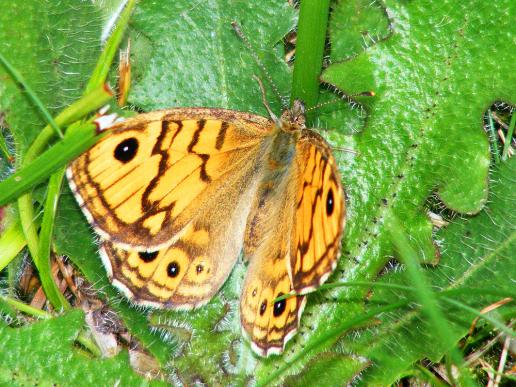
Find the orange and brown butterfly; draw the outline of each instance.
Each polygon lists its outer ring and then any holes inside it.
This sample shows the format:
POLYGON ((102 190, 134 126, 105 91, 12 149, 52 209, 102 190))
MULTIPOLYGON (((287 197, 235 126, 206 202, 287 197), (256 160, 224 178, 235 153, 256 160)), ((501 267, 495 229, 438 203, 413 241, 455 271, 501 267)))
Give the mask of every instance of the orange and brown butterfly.
POLYGON ((82 211, 101 238, 101 256, 111 282, 136 304, 160 308, 191 309, 207 303, 224 284, 242 251, 248 266, 240 303, 241 322, 244 334, 250 338, 252 348, 262 356, 281 353, 298 328, 307 293, 321 285, 336 267, 345 220, 344 193, 336 163, 328 145, 321 136, 305 127, 303 106, 297 102, 280 117, 271 119, 239 111, 203 108, 177 108, 143 114, 114 125, 103 139, 71 164, 67 171, 68 180, 82 211), (296 291, 296 296, 276 301, 279 296, 296 291))

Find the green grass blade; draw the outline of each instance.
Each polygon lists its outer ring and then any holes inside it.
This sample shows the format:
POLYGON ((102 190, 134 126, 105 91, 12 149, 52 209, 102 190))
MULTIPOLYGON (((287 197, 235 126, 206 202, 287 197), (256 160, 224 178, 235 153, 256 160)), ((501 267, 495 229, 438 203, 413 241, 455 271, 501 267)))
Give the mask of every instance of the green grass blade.
MULTIPOLYGON (((57 116, 55 120, 58 124, 63 126, 75 121, 106 104, 111 99, 112 95, 111 91, 103 85, 102 85, 84 96, 64 110, 57 116)), ((32 193, 28 193, 18 198, 18 205, 22 227, 30 251, 37 255, 38 245, 39 244, 36 229, 33 223, 35 218, 32 201, 32 193)), ((53 136, 54 132, 48 124, 39 134, 26 153, 19 168, 22 170, 32 162, 46 147, 53 136)), ((0 201, 3 194, 7 193, 4 186, 6 180, 0 183, 0 201)), ((19 196, 19 192, 13 196, 15 197, 19 196)), ((30 185, 26 189, 30 189, 30 185)))
POLYGON ((318 1, 302 1, 300 5, 300 9, 296 47, 296 56, 294 66, 291 101, 298 99, 304 102, 307 107, 311 107, 317 104, 319 93, 319 78, 321 71, 326 39, 326 35, 329 12, 329 0, 322 0, 318 1))
POLYGON ((96 134, 96 126, 91 123, 85 123, 72 135, 66 137, 37 158, 31 163, 23 168, 0 183, 0 205, 5 205, 20 196, 34 186, 42 182, 49 176, 59 168, 64 166, 94 144, 99 138, 96 134))
POLYGON ((63 138, 63 134, 59 126, 54 120, 48 111, 44 106, 33 90, 30 86, 24 79, 20 73, 10 64, 4 56, 0 52, 0 61, 15 81, 23 87, 31 101, 36 105, 47 122, 58 135, 59 137, 63 138))
MULTIPOLYGON (((516 292, 500 291, 496 289, 475 288, 469 287, 460 287, 462 288, 450 289, 442 291, 438 289, 434 289, 436 297, 441 297, 453 295, 491 295, 497 297, 510 297, 516 300, 516 292)), ((413 292, 415 289, 414 287, 392 283, 387 283, 368 281, 345 281, 347 282, 328 283, 321 285, 316 291, 320 291, 343 287, 361 286, 372 287, 387 288, 413 292)), ((275 302, 288 297, 288 295, 284 295, 275 299, 275 302)))
POLYGON ((50 318, 53 316, 47 312, 37 308, 35 308, 22 302, 12 298, 4 296, 0 296, 1 300, 15 309, 26 314, 37 318, 46 319, 50 318))
MULTIPOLYGON (((103 106, 112 98, 112 91, 104 85, 101 85, 85 95, 58 114, 55 120, 60 126, 65 126, 72 123, 103 106)), ((50 126, 47 125, 39 134, 26 152, 22 162, 22 167, 33 161, 46 147, 54 134, 50 126)))
POLYGON ((480 295, 478 296, 487 295, 491 295, 495 297, 500 297, 504 298, 509 297, 516 299, 516 292, 508 292, 505 290, 492 289, 482 288, 462 287, 460 288, 448 289, 435 294, 438 296, 442 296, 443 297, 447 296, 464 295, 480 295))
POLYGON ((423 313, 427 315, 430 324, 434 327, 436 334, 444 343, 449 350, 450 356, 452 360, 461 371, 460 380, 467 385, 474 385, 469 375, 469 371, 464 367, 464 361, 458 349, 457 349, 447 321, 441 311, 435 295, 430 288, 424 275, 419 268, 419 262, 417 254, 410 244, 402 226, 395 216, 391 214, 388 220, 388 229, 393 243, 407 269, 407 274, 411 280, 415 288, 415 294, 422 306, 423 313))
POLYGON ((487 115, 488 121, 487 128, 489 136, 489 139, 491 150, 495 163, 496 164, 500 162, 500 158, 498 144, 498 137, 495 130, 494 125, 491 108, 487 111, 487 115))
POLYGON ((21 195, 29 190, 34 186, 44 181, 51 174, 61 167, 63 167, 70 161, 92 146, 99 139, 96 135, 96 126, 91 123, 78 124, 79 126, 73 134, 67 136, 44 153, 38 157, 31 163, 27 165, 4 181, 0 182, 0 203, 7 203, 18 197, 18 205, 20 218, 30 252, 33 257, 38 261, 39 253, 39 243, 36 228, 34 224, 35 217, 34 213, 32 195, 30 192, 22 196, 21 195))
POLYGON ((129 0, 121 14, 119 19, 100 56, 97 62, 97 64, 86 87, 86 93, 104 84, 106 80, 117 50, 122 40, 132 12, 136 3, 136 0, 129 0))
POLYGON ((33 256, 33 260, 38 270, 40 279, 44 290, 47 297, 55 309, 69 309, 70 305, 61 292, 54 280, 52 273, 50 262, 51 247, 54 223, 62 182, 64 177, 65 170, 64 168, 54 173, 50 178, 45 205, 45 209, 39 235, 39 241, 38 256, 33 256))
POLYGON ((500 330, 504 332, 511 337, 515 337, 515 332, 509 328, 501 322, 485 313, 481 313, 481 312, 463 303, 448 297, 441 297, 444 301, 476 315, 479 317, 484 319, 500 330))
POLYGON ((0 126, 0 150, 1 154, 3 154, 6 160, 9 161, 13 158, 12 157, 9 152, 6 140, 2 134, 2 129, 0 126))

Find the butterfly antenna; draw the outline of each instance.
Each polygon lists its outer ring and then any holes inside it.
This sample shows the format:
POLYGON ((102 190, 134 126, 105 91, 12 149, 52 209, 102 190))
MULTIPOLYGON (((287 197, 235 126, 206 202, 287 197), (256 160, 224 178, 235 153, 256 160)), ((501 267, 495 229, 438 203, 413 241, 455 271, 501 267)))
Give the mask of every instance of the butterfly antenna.
POLYGON ((262 96, 262 102, 268 112, 269 115, 278 127, 281 127, 281 122, 278 118, 272 111, 267 101, 265 88, 264 87, 263 83, 260 78, 255 75, 253 75, 253 77, 258 83, 262 96))
MULTIPOLYGON (((231 24, 234 30, 237 35, 242 41, 248 49, 253 58, 260 69, 267 79, 273 90, 276 96, 282 104, 282 109, 284 110, 288 107, 284 99, 279 92, 279 91, 270 74, 267 70, 262 61, 261 61, 246 35, 244 34, 239 25, 235 20, 231 24)), ((260 87, 262 90, 262 97, 264 94, 263 83, 259 80, 260 87)), ((270 114, 270 108, 266 105, 267 110, 268 110, 270 114)))
POLYGON ((372 91, 365 91, 356 94, 348 95, 343 94, 341 98, 334 99, 326 102, 320 103, 307 109, 306 108, 306 112, 309 112, 320 108, 329 105, 340 102, 345 101, 349 103, 357 103, 352 100, 352 98, 359 97, 374 97, 376 92, 372 91))
POLYGON ((359 152, 349 148, 334 146, 332 146, 332 150, 344 152, 349 153, 356 155, 360 155, 360 153, 359 152))

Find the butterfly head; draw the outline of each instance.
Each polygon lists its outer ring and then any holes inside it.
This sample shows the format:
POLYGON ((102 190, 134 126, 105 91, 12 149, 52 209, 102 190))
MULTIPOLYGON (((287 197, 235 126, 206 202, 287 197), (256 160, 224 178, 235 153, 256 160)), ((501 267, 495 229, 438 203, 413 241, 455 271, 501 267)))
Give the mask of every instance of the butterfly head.
POLYGON ((284 111, 280 119, 280 128, 285 131, 290 132, 300 131, 306 128, 305 106, 303 102, 299 100, 294 100, 292 107, 284 111))

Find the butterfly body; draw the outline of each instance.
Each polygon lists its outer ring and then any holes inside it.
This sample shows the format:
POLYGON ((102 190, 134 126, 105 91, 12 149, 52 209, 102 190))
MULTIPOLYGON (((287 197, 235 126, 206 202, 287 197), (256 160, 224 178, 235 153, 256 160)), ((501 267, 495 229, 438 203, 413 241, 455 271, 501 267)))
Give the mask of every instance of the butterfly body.
POLYGON ((326 142, 316 133, 304 127, 304 116, 293 110, 286 113, 276 122, 256 115, 223 109, 179 108, 139 115, 109 128, 111 133, 73 162, 67 171, 70 186, 87 218, 101 238, 101 257, 113 284, 135 303, 160 308, 189 309, 203 305, 215 295, 228 277, 242 250, 248 263, 248 271, 243 285, 240 308, 243 332, 250 337, 254 351, 265 356, 282 351, 286 343, 296 332, 305 301, 305 294, 324 282, 336 265, 344 224, 345 207, 343 190, 335 161, 326 142), (274 303, 275 298, 295 290, 299 295, 274 303))

